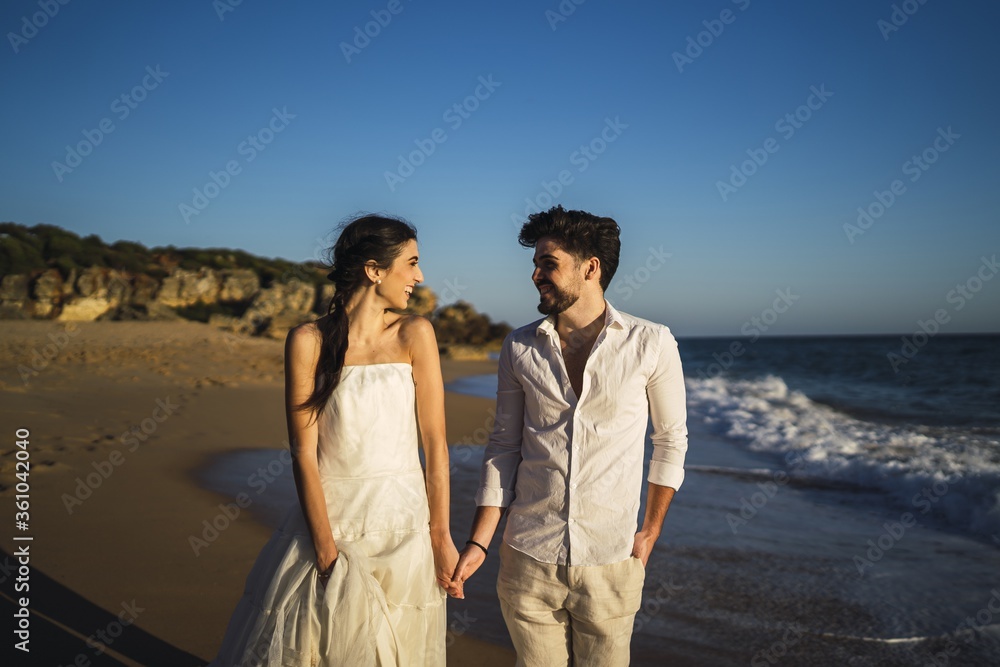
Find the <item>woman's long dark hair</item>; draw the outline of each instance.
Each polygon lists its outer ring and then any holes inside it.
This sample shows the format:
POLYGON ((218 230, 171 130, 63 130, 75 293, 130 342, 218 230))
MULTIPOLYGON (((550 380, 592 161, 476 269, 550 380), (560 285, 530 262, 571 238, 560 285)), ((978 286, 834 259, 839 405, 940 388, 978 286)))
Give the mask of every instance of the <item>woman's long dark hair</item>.
POLYGON ((322 342, 316 370, 314 389, 310 397, 297 407, 301 410, 321 410, 339 383, 348 347, 348 318, 345 308, 352 296, 369 281, 363 267, 371 260, 381 269, 388 270, 407 242, 416 239, 416 230, 411 224, 400 218, 378 215, 364 215, 342 224, 340 234, 331 251, 332 271, 327 275, 335 284, 335 292, 329 307, 329 316, 318 321, 322 342))

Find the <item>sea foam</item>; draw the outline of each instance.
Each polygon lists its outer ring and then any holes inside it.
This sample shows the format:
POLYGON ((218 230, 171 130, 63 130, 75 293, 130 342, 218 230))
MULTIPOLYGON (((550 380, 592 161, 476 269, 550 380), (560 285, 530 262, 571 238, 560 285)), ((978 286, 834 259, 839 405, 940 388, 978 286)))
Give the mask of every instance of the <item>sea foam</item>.
POLYGON ((993 429, 891 424, 860 420, 814 400, 799 391, 791 390, 780 376, 770 375, 756 379, 706 378, 687 378, 689 419, 702 419, 712 430, 755 451, 779 454, 798 453, 803 464, 790 473, 793 479, 823 478, 882 491, 919 517, 926 514, 968 532, 1000 543, 1000 440, 993 429))

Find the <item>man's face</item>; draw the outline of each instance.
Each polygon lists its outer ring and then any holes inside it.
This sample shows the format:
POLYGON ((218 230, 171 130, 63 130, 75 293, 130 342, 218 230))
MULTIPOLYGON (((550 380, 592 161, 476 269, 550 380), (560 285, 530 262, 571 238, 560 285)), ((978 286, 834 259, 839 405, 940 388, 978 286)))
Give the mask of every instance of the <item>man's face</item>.
POLYGON ((532 280, 539 291, 540 299, 538 311, 546 315, 560 313, 572 306, 580 297, 583 284, 583 263, 561 248, 558 242, 549 237, 544 237, 536 243, 533 261, 535 266, 532 276, 532 280))

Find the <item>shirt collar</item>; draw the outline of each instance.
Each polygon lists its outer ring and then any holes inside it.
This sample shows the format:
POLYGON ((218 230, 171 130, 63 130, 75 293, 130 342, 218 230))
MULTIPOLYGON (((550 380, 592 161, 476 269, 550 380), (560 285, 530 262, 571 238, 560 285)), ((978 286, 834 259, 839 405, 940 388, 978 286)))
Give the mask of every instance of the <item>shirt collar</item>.
MULTIPOLYGON (((605 299, 605 304, 606 308, 605 317, 604 329, 616 328, 617 329, 626 329, 625 321, 620 312, 618 311, 605 299)), ((540 321, 536 329, 536 334, 544 334, 549 335, 549 332, 556 335, 555 321, 556 315, 549 315, 540 321)))

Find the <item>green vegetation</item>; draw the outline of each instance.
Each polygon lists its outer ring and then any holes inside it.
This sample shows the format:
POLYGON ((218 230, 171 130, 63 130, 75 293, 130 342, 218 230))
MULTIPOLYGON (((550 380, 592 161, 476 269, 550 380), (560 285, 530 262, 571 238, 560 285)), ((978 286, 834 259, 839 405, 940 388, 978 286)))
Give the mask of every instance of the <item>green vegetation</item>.
POLYGON ((442 307, 435 311, 431 318, 439 344, 444 345, 457 344, 482 345, 496 341, 501 341, 513 329, 505 323, 493 323, 487 315, 477 312, 471 304, 463 301, 459 301, 454 304, 442 307))
POLYGON ((269 259, 256 256, 241 250, 210 248, 179 248, 172 246, 147 248, 138 242, 118 241, 108 245, 95 234, 83 237, 54 225, 40 224, 30 227, 10 222, 0 223, 0 276, 11 274, 30 274, 56 267, 65 279, 73 268, 79 270, 93 266, 105 267, 135 273, 145 273, 162 279, 173 267, 194 270, 204 267, 215 269, 252 269, 259 275, 264 288, 274 283, 296 279, 316 285, 324 285, 326 272, 318 262, 298 263, 282 259, 269 259))

